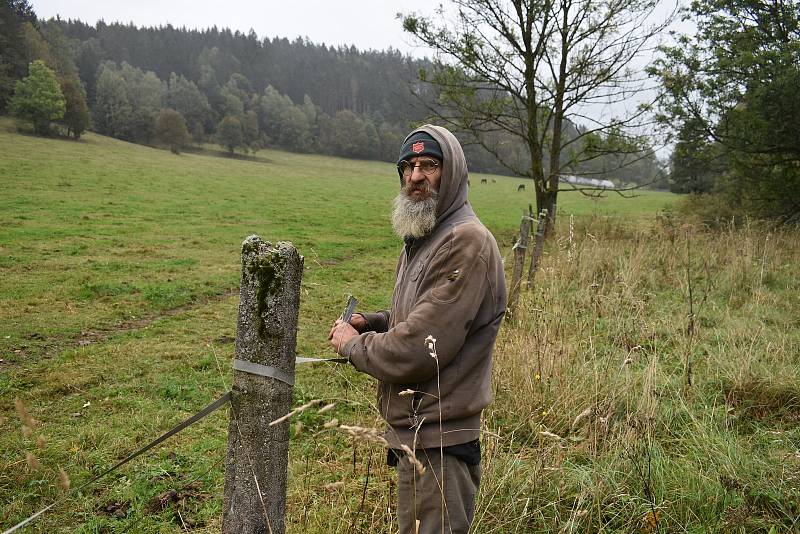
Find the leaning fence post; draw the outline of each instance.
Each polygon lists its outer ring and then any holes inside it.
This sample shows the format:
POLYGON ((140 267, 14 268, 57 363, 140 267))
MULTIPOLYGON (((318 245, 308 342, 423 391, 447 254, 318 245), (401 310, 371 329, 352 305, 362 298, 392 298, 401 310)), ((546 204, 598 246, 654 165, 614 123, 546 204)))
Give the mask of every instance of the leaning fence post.
POLYGON ((286 414, 291 408, 294 377, 296 337, 303 259, 290 243, 280 242, 274 246, 253 234, 242 243, 242 269, 234 367, 234 378, 225 473, 223 524, 223 534, 285 533, 285 510, 287 479, 289 434, 288 421, 271 427, 270 422, 286 414))
POLYGON ((533 285, 534 276, 538 268, 539 260, 541 256, 544 244, 545 228, 548 218, 548 209, 542 209, 539 215, 534 242, 534 248, 531 255, 531 259, 527 281, 527 288, 530 289, 533 285))
POLYGON ((528 245, 532 217, 523 214, 520 226, 519 238, 513 247, 514 255, 514 261, 512 275, 512 279, 508 301, 508 306, 509 314, 513 316, 518 300, 526 252, 528 245))

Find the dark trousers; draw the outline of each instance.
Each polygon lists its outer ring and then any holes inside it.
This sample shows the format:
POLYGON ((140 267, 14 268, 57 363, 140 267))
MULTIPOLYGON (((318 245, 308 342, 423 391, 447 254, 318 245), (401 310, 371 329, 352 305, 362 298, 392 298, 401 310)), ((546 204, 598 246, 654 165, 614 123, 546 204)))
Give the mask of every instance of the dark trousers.
POLYGON ((445 454, 443 467, 439 451, 435 449, 419 450, 416 456, 425 467, 425 473, 420 475, 407 456, 401 457, 397 465, 398 479, 398 504, 397 509, 400 534, 466 534, 469 530, 475 512, 475 500, 480 480, 480 465, 469 465, 455 456, 445 454), (420 524, 417 531, 417 520, 420 524))

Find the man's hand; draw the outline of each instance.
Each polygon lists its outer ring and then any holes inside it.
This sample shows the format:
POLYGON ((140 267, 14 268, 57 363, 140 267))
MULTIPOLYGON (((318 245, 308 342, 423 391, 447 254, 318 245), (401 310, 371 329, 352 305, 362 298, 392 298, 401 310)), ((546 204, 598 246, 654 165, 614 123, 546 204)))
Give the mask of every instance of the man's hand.
POLYGON ((340 351, 341 349, 351 338, 358 336, 358 332, 356 330, 351 324, 343 322, 340 318, 334 324, 329 334, 329 339, 332 346, 337 353, 343 356, 348 356, 340 351))
POLYGON ((358 333, 365 333, 367 326, 367 322, 363 315, 359 313, 356 313, 351 316, 351 318, 349 322, 351 326, 353 326, 358 333))

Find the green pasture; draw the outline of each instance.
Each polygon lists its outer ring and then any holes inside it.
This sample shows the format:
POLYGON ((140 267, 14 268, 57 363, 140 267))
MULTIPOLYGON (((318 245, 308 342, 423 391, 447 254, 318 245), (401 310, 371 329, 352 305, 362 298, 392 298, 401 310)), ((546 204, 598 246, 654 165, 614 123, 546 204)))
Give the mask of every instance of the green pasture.
MULTIPOLYGON (((232 159, 212 149, 181 155, 89 134, 79 142, 16 134, 10 121, 0 121, 0 504, 0 527, 7 527, 60 497, 59 468, 77 485, 204 406, 229 388, 236 326, 241 241, 250 234, 293 242, 305 259, 297 353, 328 356, 327 330, 352 292, 367 310, 388 306, 400 242, 391 232, 388 213, 399 183, 393 164, 266 150, 232 159), (21 399, 36 424, 26 436, 13 403, 21 399)), ((505 325, 498 347, 497 402, 487 415, 486 475, 476 532, 559 532, 648 530, 648 512, 670 524, 690 524, 693 532, 724 531, 726 525, 751 524, 725 514, 763 514, 765 498, 776 516, 756 516, 756 525, 783 525, 796 508, 782 503, 800 481, 763 475, 774 465, 800 465, 800 436, 790 408, 778 422, 749 421, 746 434, 717 422, 726 417, 725 387, 749 403, 748 376, 734 365, 741 352, 751 369, 768 370, 771 355, 780 354, 782 375, 771 398, 795 400, 790 374, 798 344, 796 313, 796 248, 789 237, 748 235, 744 252, 706 235, 709 259, 694 260, 697 294, 702 296, 704 274, 723 270, 726 278, 709 291, 700 335, 687 350, 698 358, 694 388, 685 397, 681 389, 685 323, 681 222, 658 213, 676 202, 673 195, 643 191, 631 199, 562 194, 559 204, 560 233, 547 249, 541 278, 547 282, 522 304, 538 329, 505 325), (615 387, 641 394, 648 375, 662 398, 680 397, 665 414, 676 428, 655 437, 647 459, 663 472, 648 501, 623 448, 572 450, 567 445, 542 441, 539 428, 565 433, 590 396, 615 387), (504 361, 534 361, 538 351, 575 356, 574 376, 561 369, 519 377, 504 361), (618 355, 636 344, 642 352, 663 350, 663 369, 631 364, 633 378, 621 383, 618 355), (724 484, 737 485, 736 466, 759 480, 746 488, 757 497, 726 496, 724 484), (702 351, 727 362, 724 373, 713 372, 702 351), (708 475, 713 464, 727 466, 730 480, 708 475), (693 425, 706 431, 687 440, 679 431, 693 425), (516 395, 529 382, 544 389, 516 395), (715 453, 699 454, 712 438, 715 453), (561 467, 556 477, 547 460, 561 467), (753 310, 760 318, 754 336, 753 310)), ((380 449, 323 426, 334 417, 344 424, 380 426, 373 404, 374 383, 346 366, 298 367, 295 402, 319 399, 337 404, 331 413, 304 412, 292 425, 287 520, 290 532, 393 532, 391 475, 380 449)), ((29 532, 219 532, 221 519, 222 473, 228 419, 223 409, 103 481, 77 493, 35 522, 29 532)), ((533 200, 533 191, 517 192, 519 178, 473 175, 470 199, 477 213, 497 238, 507 262, 522 213, 533 200)))
MULTIPOLYGON (((0 304, 4 335, 0 347, 14 363, 13 349, 23 346, 28 357, 37 355, 42 347, 91 329, 108 328, 206 298, 237 290, 241 242, 248 234, 260 234, 264 239, 292 241, 305 257, 301 347, 323 346, 318 328, 336 314, 348 291, 358 296, 367 307, 386 306, 390 295, 394 261, 401 247, 387 220, 398 182, 392 164, 262 150, 252 157, 228 158, 216 153, 180 155, 90 134, 78 142, 12 134, 7 121, 0 130, 0 175, 3 191, 0 201, 0 267, 3 277, 0 304)), ((532 192, 516 192, 521 180, 504 177, 487 177, 489 184, 480 184, 481 175, 474 175, 470 198, 477 212, 507 251, 523 210, 532 202, 532 192)), ((634 200, 613 196, 593 200, 575 193, 561 195, 560 215, 619 214, 646 219, 673 201, 672 195, 642 191, 634 200)))

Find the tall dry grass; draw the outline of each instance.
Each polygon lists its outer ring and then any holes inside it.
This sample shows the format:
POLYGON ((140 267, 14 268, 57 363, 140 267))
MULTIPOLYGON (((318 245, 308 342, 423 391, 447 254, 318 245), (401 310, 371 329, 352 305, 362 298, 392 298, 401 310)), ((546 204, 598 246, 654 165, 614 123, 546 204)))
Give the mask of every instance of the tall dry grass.
POLYGON ((634 228, 614 219, 587 219, 561 229, 559 240, 550 244, 534 285, 523 298, 514 322, 505 325, 495 353, 495 401, 485 417, 485 471, 475 532, 709 532, 798 531, 800 527, 800 305, 800 241, 796 232, 748 224, 714 232, 664 216, 649 228, 634 228))

